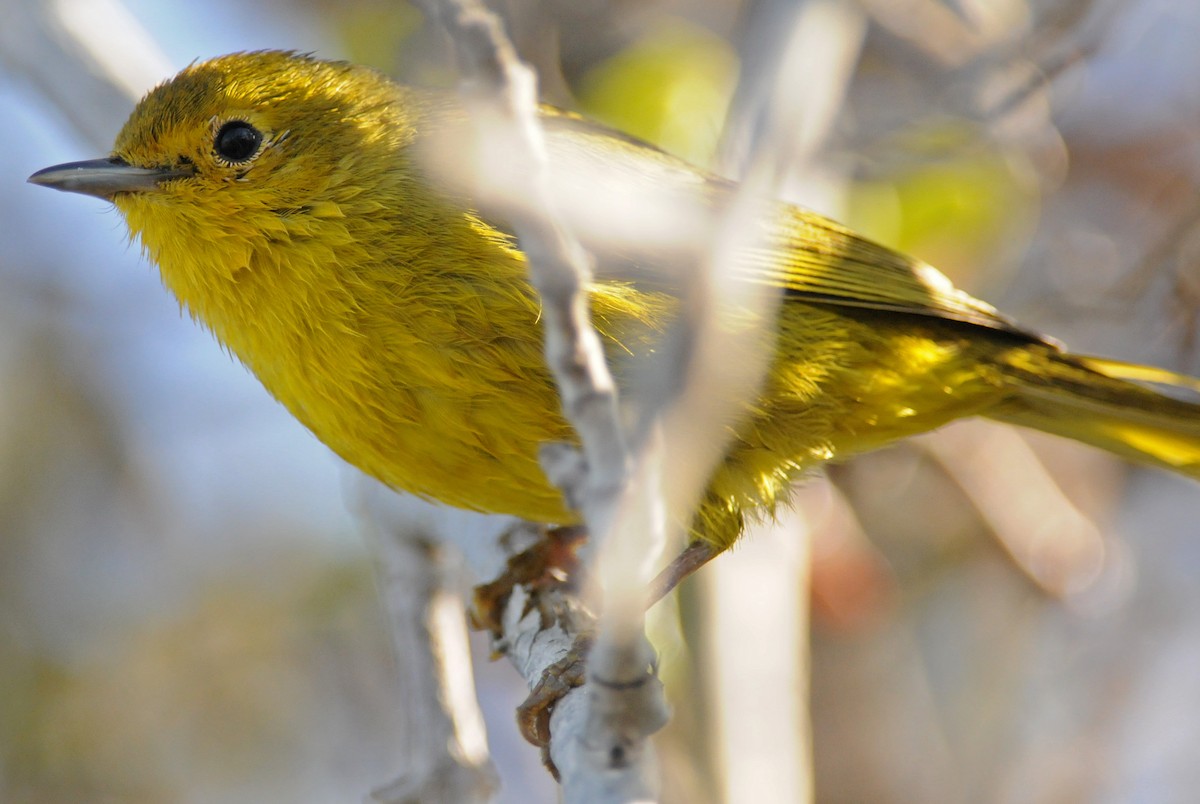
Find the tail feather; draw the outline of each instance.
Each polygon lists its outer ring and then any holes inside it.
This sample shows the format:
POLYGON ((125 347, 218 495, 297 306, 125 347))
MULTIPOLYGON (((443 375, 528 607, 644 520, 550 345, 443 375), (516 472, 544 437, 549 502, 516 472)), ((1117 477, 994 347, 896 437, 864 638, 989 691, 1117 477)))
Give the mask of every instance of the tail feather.
POLYGON ((1139 463, 1148 463, 1200 479, 1200 380, 1165 370, 1099 358, 1070 355, 1050 350, 1020 349, 1010 354, 1004 363, 1005 381, 1015 394, 1008 404, 986 415, 992 418, 1075 439, 1139 463))

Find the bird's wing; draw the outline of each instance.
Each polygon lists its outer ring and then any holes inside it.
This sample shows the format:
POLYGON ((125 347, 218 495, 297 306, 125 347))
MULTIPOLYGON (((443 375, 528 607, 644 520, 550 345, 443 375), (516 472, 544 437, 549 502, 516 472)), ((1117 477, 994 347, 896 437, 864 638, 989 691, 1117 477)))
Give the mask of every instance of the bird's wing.
MULTIPOLYGON (((872 242, 829 219, 798 207, 780 203, 765 209, 757 240, 741 250, 736 267, 748 280, 780 288, 789 301, 919 316, 979 326, 1027 340, 1051 343, 1046 337, 1023 328, 988 304, 954 287, 950 281, 932 266, 872 242)), ((734 195, 734 183, 704 172, 640 140, 567 113, 546 109, 543 117, 553 161, 588 175, 584 166, 591 165, 588 191, 597 196, 608 183, 627 195, 640 196, 654 191, 662 203, 697 198, 711 221, 734 195), (595 164, 604 164, 604 171, 595 171, 595 164)), ((638 255, 622 255, 643 265, 658 258, 645 250, 638 255)), ((670 266, 662 266, 665 276, 673 273, 670 266)))
POLYGON ((813 304, 825 304, 936 318, 981 326, 1031 340, 1048 341, 1044 336, 1026 329, 988 304, 954 287, 950 280, 930 265, 873 242, 827 218, 786 204, 759 244, 748 248, 738 267, 748 279, 784 289, 786 298, 813 304))

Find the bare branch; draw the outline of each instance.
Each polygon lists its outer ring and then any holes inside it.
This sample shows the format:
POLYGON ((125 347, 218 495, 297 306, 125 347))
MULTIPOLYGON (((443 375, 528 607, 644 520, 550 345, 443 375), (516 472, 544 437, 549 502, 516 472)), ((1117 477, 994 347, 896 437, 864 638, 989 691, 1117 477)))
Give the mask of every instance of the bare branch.
MULTIPOLYGON (((566 697, 556 707, 550 752, 563 773, 564 792, 568 801, 646 801, 654 793, 653 754, 643 748, 647 736, 664 724, 665 705, 650 672, 651 652, 644 636, 644 591, 651 574, 645 557, 662 538, 661 507, 622 504, 622 496, 630 488, 630 456, 618 417, 616 386, 607 368, 599 337, 590 325, 586 287, 592 277, 589 258, 551 202, 545 145, 538 118, 534 74, 520 62, 493 15, 471 0, 429 1, 423 5, 441 20, 453 38, 466 80, 463 88, 479 135, 481 152, 501 156, 495 144, 502 143, 503 157, 482 164, 507 163, 503 184, 509 190, 507 214, 527 258, 531 281, 542 295, 546 360, 556 381, 565 414, 581 438, 581 452, 562 444, 544 447, 541 460, 549 478, 563 489, 569 503, 581 512, 599 556, 597 577, 603 592, 605 617, 591 660, 604 674, 591 676, 585 706, 566 697), (587 712, 582 720, 571 715, 587 712)), ((644 455, 639 470, 655 463, 644 455)), ((514 644, 507 649, 524 653, 514 644)))
POLYGON ((393 804, 415 804, 419 802, 469 803, 489 801, 497 786, 497 777, 489 759, 485 730, 475 697, 462 596, 462 562, 453 551, 431 542, 418 526, 386 527, 374 513, 364 493, 359 499, 360 522, 374 537, 380 570, 380 581, 398 663, 399 696, 404 725, 399 761, 404 775, 373 792, 371 800, 393 804))

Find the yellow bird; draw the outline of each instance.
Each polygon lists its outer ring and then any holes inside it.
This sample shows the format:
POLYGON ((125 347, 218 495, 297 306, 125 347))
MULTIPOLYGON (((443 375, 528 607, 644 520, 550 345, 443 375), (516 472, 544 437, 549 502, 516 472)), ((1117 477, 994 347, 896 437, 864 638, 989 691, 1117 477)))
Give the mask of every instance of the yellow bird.
MULTIPOLYGON (((543 361, 538 299, 527 281, 525 257, 500 220, 421 158, 428 146, 455 141, 463 118, 450 95, 403 86, 370 69, 286 52, 232 54, 189 67, 148 94, 136 107, 107 159, 56 166, 32 175, 33 183, 112 200, 178 300, 260 379, 265 388, 339 456, 390 486, 457 506, 554 523, 570 523, 574 516, 538 467, 539 444, 573 439, 543 361)), ((1061 435, 1143 462, 1200 478, 1200 410, 1197 380, 1157 369, 1071 354, 966 294, 928 265, 866 240, 813 212, 781 204, 765 210, 759 240, 739 253, 736 268, 747 280, 776 286, 782 295, 772 356, 758 398, 747 403, 695 520, 694 534, 719 552, 739 538, 745 516, 773 508, 793 481, 820 465, 976 414, 1061 435)), ((714 212, 730 199, 734 186, 635 140, 549 108, 543 113, 553 163, 581 165, 600 175, 648 176, 646 187, 714 212)), ((631 254, 597 244, 597 259, 606 269, 590 290, 591 309, 611 356, 646 354, 671 318, 676 301, 660 284, 609 279, 670 259, 649 249, 631 254)))

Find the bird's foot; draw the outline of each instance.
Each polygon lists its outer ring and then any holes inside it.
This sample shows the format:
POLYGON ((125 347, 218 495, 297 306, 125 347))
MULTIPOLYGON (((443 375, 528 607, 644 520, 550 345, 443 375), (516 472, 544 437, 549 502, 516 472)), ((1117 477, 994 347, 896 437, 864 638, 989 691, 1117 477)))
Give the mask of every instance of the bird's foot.
POLYGON ((543 536, 529 548, 510 558, 503 573, 493 581, 474 587, 470 610, 471 625, 474 629, 486 631, 499 639, 503 632, 502 615, 515 586, 525 586, 531 591, 576 586, 579 566, 578 548, 586 539, 586 529, 576 526, 565 526, 547 530, 543 536))
MULTIPOLYGON (((527 605, 542 608, 545 622, 560 620, 569 624, 567 632, 578 634, 569 651, 545 670, 527 698, 517 709, 517 723, 524 739, 541 748, 544 765, 557 777, 557 771, 549 756, 550 719, 559 700, 586 682, 586 658, 594 640, 592 616, 579 607, 578 601, 570 602, 571 595, 539 594, 535 592, 573 591, 578 588, 578 548, 586 534, 581 527, 551 529, 531 547, 509 559, 505 572, 494 581, 478 586, 474 591, 471 619, 475 628, 489 631, 502 646, 504 612, 515 587, 522 586, 534 593, 527 605)), ((719 552, 710 544, 698 541, 688 546, 652 581, 647 591, 647 607, 654 604, 719 552)))
POLYGON ((579 636, 565 656, 546 668, 538 682, 525 700, 517 709, 517 721, 521 734, 527 741, 543 750, 543 761, 553 770, 547 753, 550 739, 549 721, 556 704, 570 691, 583 685, 586 679, 586 658, 593 641, 593 634, 587 633, 579 636))

